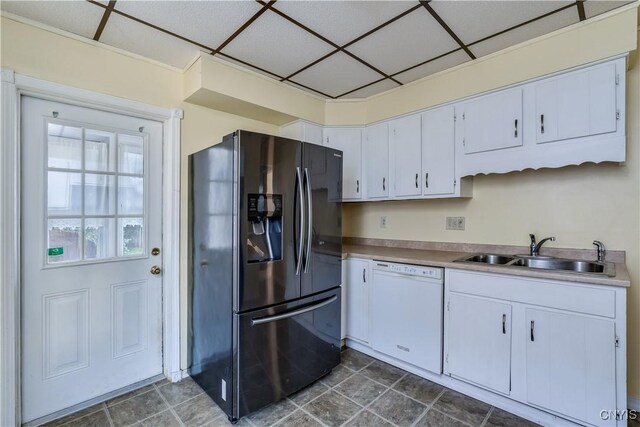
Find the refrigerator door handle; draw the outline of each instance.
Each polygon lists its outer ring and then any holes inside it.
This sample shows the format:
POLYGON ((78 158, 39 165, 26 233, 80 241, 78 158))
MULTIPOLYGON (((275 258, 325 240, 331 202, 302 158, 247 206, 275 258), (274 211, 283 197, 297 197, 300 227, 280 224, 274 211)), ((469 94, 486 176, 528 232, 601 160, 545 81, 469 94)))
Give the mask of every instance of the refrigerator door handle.
POLYGON ((323 300, 317 304, 300 309, 287 312, 275 315, 251 319, 251 325, 254 326, 267 323, 284 319, 292 317, 312 311, 320 308, 332 303, 337 300, 337 295, 333 295, 333 296, 323 300))
MULTIPOLYGON (((305 226, 304 203, 304 193, 302 188, 303 184, 300 167, 296 167, 296 182, 298 189, 298 196, 300 204, 299 230, 298 234, 299 236, 297 252, 296 267, 296 275, 299 275, 301 271, 303 251, 303 237, 305 226)), ((295 229, 294 231, 294 239, 295 237, 295 229)))
POLYGON ((304 171, 305 178, 307 197, 307 207, 308 211, 307 220, 306 254, 304 260, 304 272, 307 273, 310 262, 310 257, 312 240, 313 224, 313 212, 312 195, 310 181, 310 175, 307 167, 304 171))

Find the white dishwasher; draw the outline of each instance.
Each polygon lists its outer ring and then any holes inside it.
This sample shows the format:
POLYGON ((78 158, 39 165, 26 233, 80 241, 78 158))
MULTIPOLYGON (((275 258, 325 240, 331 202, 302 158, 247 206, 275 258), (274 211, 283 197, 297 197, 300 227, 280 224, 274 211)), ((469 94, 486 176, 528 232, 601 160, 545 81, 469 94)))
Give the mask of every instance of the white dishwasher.
POLYGON ((373 279, 371 295, 371 343, 374 350, 436 373, 442 373, 443 313, 443 269, 439 268, 375 261, 373 261, 373 279))

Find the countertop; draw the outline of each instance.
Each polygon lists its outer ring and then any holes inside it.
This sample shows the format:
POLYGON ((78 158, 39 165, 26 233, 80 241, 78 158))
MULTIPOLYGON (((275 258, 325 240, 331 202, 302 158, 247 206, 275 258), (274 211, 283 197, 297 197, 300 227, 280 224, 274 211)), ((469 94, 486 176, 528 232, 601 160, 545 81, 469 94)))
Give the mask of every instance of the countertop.
MULTIPOLYGON (((440 250, 419 248, 401 247, 390 245, 381 245, 344 243, 342 248, 343 258, 352 257, 360 257, 383 261, 465 270, 511 275, 516 276, 600 285, 620 287, 630 287, 630 278, 625 263, 618 257, 617 261, 614 261, 616 274, 614 277, 603 275, 545 270, 514 266, 501 266, 471 263, 454 262, 454 260, 477 253, 482 251, 440 250)), ((486 253, 506 253, 514 247, 490 246, 494 250, 486 253)), ((443 246, 448 246, 452 248, 468 248, 473 245, 439 244, 443 246)), ((509 253, 513 254, 527 253, 520 250, 509 253)))

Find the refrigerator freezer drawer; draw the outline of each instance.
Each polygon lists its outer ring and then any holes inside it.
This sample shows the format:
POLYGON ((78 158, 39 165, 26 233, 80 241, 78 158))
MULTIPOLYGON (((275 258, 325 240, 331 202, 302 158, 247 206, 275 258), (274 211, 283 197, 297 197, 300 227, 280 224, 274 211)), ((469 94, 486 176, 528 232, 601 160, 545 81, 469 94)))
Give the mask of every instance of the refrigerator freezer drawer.
POLYGON ((340 324, 341 292, 339 287, 327 292, 281 305, 237 315, 238 335, 239 336, 237 358, 234 375, 237 380, 237 399, 234 417, 239 418, 295 392, 328 373, 340 363, 340 324))

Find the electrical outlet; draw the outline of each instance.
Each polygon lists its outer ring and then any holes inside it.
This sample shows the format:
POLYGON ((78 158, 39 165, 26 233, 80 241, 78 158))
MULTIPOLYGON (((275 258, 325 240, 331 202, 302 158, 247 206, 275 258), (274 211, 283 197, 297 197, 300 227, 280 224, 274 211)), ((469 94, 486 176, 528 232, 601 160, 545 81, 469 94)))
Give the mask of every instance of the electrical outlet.
POLYGON ((449 230, 465 230, 465 217, 446 217, 446 229, 449 230))
POLYGON ((380 219, 380 228, 387 228, 387 216, 381 216, 380 219))

